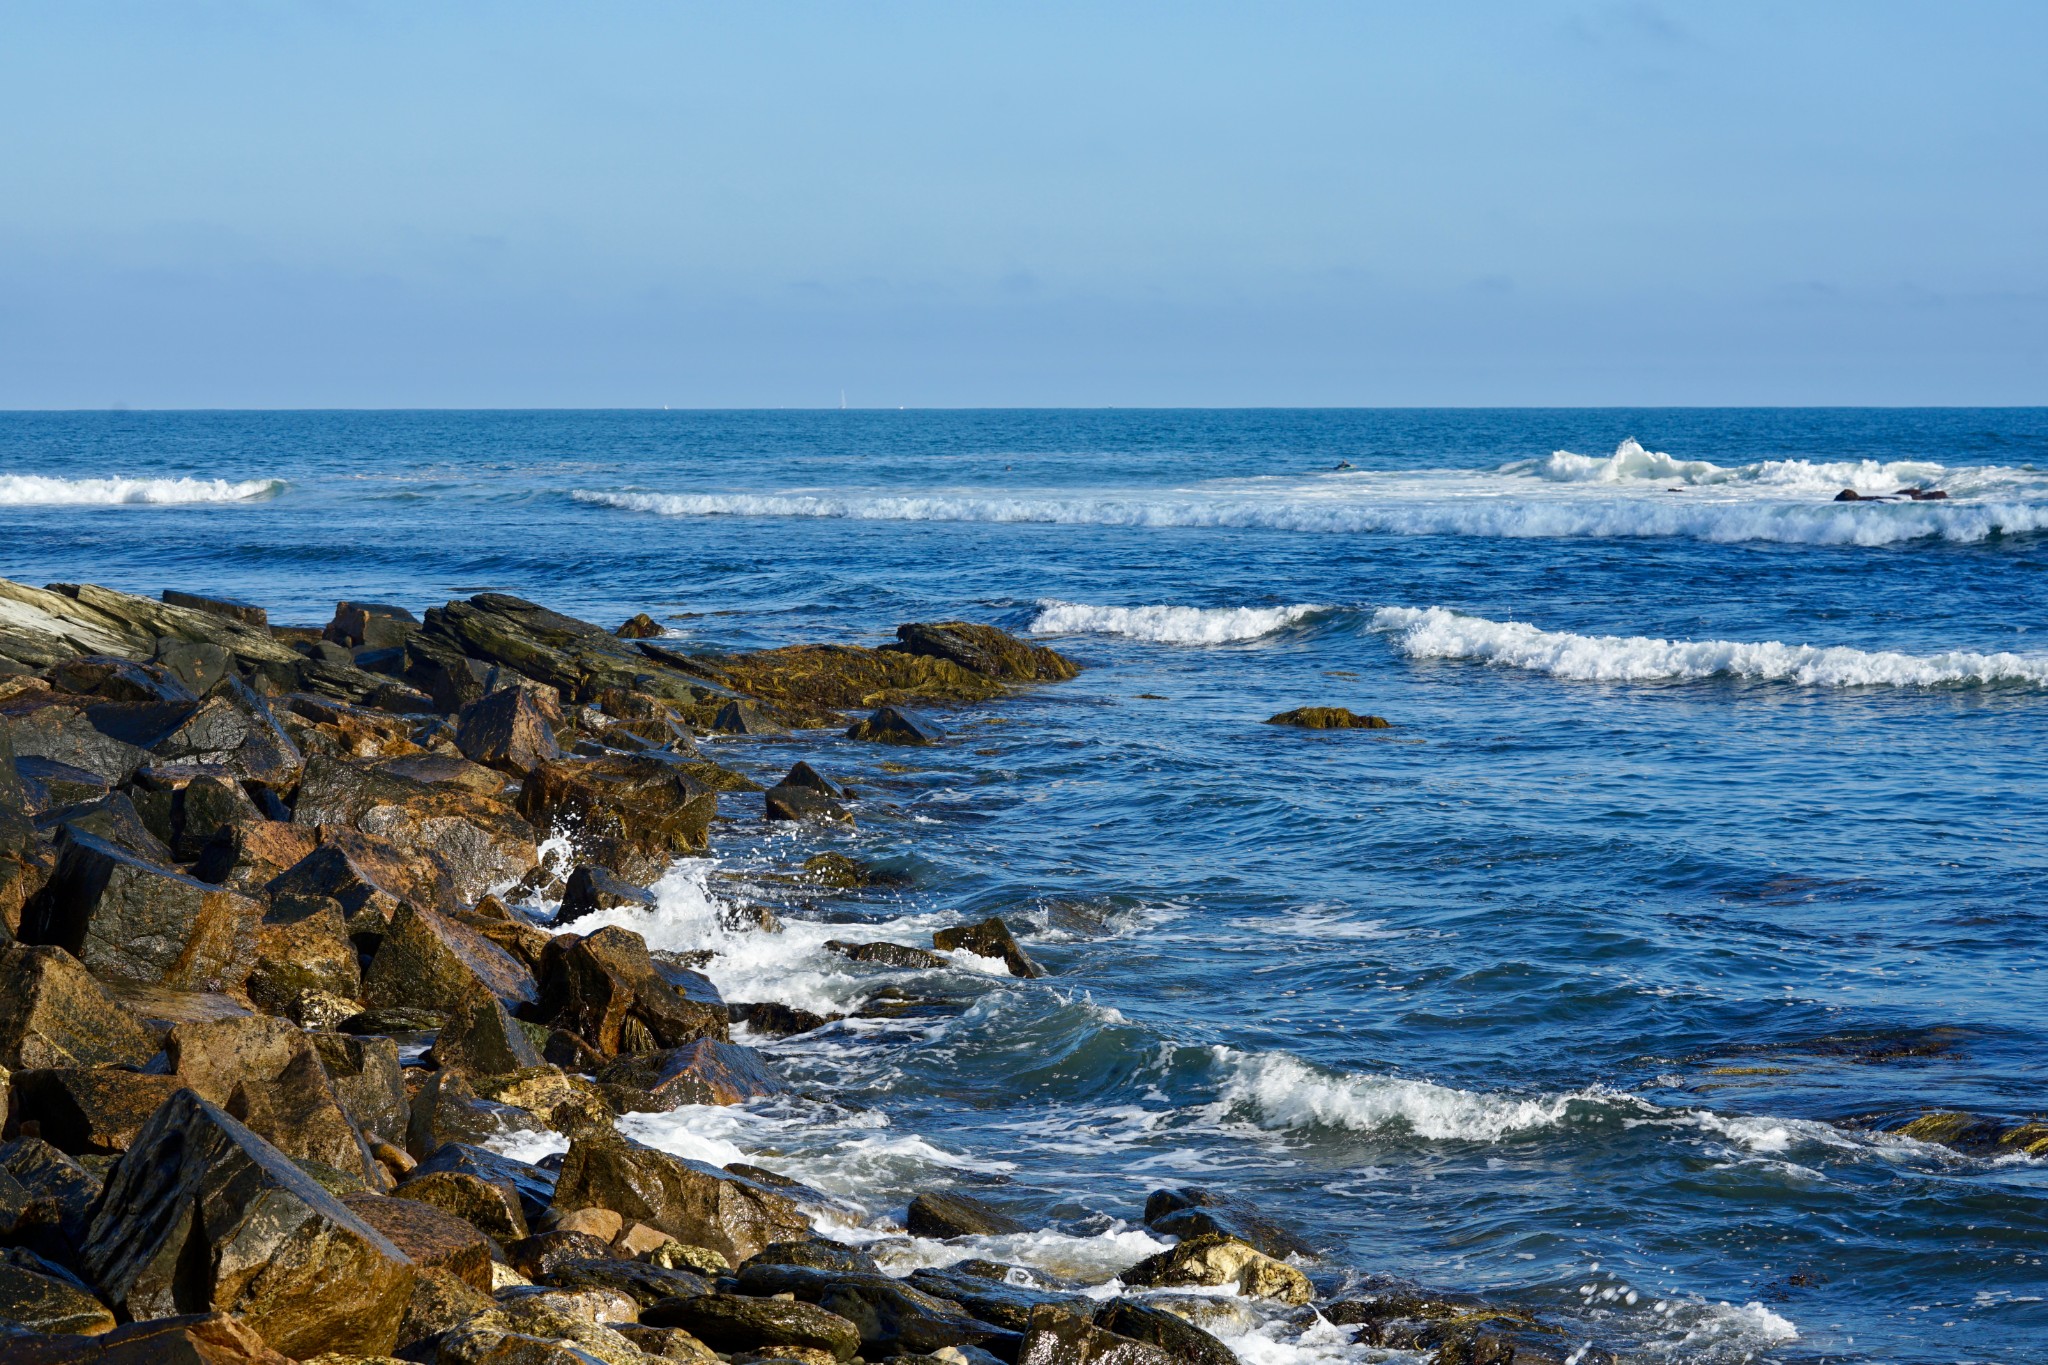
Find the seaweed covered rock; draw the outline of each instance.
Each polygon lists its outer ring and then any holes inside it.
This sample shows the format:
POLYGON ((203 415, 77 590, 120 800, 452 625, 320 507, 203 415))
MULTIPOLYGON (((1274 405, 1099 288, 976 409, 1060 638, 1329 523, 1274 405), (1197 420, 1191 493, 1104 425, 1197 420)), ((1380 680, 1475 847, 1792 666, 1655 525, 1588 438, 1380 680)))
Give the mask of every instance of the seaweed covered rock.
POLYGON ((390 1350, 412 1288, 415 1267, 397 1247, 338 1202, 275 1148, 215 1106, 184 1090, 162 1106, 111 1172, 83 1252, 83 1269, 119 1311, 137 1319, 215 1311, 235 1313, 274 1348, 297 1358, 333 1352, 375 1355, 390 1350))
POLYGON ((627 1220, 645 1223, 688 1245, 711 1247, 737 1265, 773 1242, 806 1236, 811 1225, 794 1199, 756 1182, 735 1176, 701 1162, 685 1160, 612 1133, 592 1132, 575 1138, 562 1164, 552 1206, 563 1211, 592 1207, 610 1209, 627 1220))
POLYGON ((1274 715, 1263 723, 1309 729, 1391 729, 1391 723, 1382 717, 1357 714, 1345 708, 1312 706, 1299 708, 1274 715))
POLYGON ((883 650, 947 660, 979 676, 1011 682, 1065 681, 1078 675, 1080 667, 1048 647, 1020 640, 995 627, 957 621, 934 623, 910 623, 897 627, 898 641, 883 650))

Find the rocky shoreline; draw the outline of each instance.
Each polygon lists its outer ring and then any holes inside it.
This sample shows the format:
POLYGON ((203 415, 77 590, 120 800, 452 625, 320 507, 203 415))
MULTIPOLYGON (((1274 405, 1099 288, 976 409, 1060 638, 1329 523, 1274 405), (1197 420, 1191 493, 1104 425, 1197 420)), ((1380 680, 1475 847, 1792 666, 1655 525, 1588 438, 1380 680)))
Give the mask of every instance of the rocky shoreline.
MULTIPOLYGON (((452 1365, 617 1365, 652 1360, 1229 1364, 1220 1324, 1250 1317, 1447 1365, 1612 1360, 1567 1325, 1468 1295, 1435 1293, 1327 1263, 1298 1235, 1220 1190, 1159 1190, 1133 1214, 1168 1248, 1093 1286, 982 1259, 892 1276, 870 1251, 821 1234, 844 1204, 773 1170, 682 1159, 619 1132, 620 1116, 768 1098, 786 1087, 770 1060, 732 1035, 798 1035, 828 1022, 788 1001, 725 1001, 692 955, 659 951, 617 924, 578 931, 594 913, 641 904, 672 860, 708 853, 719 821, 741 809, 799 827, 858 819, 861 801, 803 760, 769 788, 704 755, 702 736, 781 737, 823 728, 878 745, 943 743, 945 729, 918 707, 965 707, 1075 676, 1071 660, 985 625, 905 624, 891 646, 812 645, 728 655, 686 652, 645 615, 610 631, 499 593, 425 611, 343 601, 324 628, 273 627, 259 606, 179 591, 155 601, 90 586, 0 583, 0 1091, 0 1359, 23 1362, 404 1360, 452 1365), (566 1138, 567 1152, 533 1165, 496 1151, 521 1134, 566 1138)), ((840 940, 826 945, 849 960, 919 970, 969 952, 1022 979, 1044 972, 999 918, 937 931, 931 949, 840 940)), ((1026 1232, 1008 1214, 957 1192, 930 1190, 876 1233, 946 1239, 1026 1232)), ((854 887, 874 871, 831 851, 806 864, 820 882, 854 887)), ((1314 707, 1273 721, 1319 728, 1383 728, 1378 719, 1314 707)))

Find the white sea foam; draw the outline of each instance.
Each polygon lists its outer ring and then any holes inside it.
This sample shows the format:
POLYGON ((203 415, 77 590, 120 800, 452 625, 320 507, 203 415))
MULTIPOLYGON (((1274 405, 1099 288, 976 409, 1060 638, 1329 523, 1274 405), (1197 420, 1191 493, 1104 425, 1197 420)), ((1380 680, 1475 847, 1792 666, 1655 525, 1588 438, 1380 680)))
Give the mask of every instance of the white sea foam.
POLYGON ((274 496, 286 487, 282 479, 231 481, 223 479, 169 478, 126 478, 110 477, 71 479, 34 475, 0 475, 0 506, 149 504, 162 505, 247 502, 274 496))
POLYGON ((1105 634, 1159 643, 1209 645, 1241 642, 1263 638, 1325 609, 1315 604, 1268 608, 1235 607, 1208 608, 1162 605, 1131 607, 1098 606, 1047 599, 1029 629, 1034 634, 1105 634))
MULTIPOLYGON (((1632 438, 1624 440, 1610 457, 1591 457, 1560 450, 1540 460, 1515 462, 1501 467, 1500 473, 1562 483, 1625 484, 1634 481, 1702 487, 1721 485, 1751 485, 1763 489, 1833 494, 1848 487, 1863 495, 1890 495, 1909 487, 1942 488, 1951 472, 1944 465, 1923 461, 1847 461, 1769 460, 1729 467, 1702 460, 1686 460, 1648 450, 1632 438)), ((1962 477, 1972 486, 2020 478, 2026 472, 1998 467, 1972 467, 1962 477)))
POLYGON ((1515 1134, 1551 1128, 1567 1120, 1576 1110, 1624 1105, 1646 1112, 1655 1112, 1647 1103, 1601 1088, 1534 1096, 1518 1096, 1469 1091, 1428 1081, 1389 1076, 1328 1072, 1283 1053, 1250 1053, 1222 1045, 1211 1051, 1222 1084, 1219 1099, 1211 1110, 1220 1118, 1246 1113, 1257 1126, 1272 1129, 1336 1128, 1357 1131, 1403 1130, 1429 1140, 1494 1141, 1515 1134))
POLYGON ((1473 660, 1575 680, 1629 682, 1734 677, 1832 687, 1932 687, 2003 684, 2048 685, 2048 655, 1954 651, 1928 655, 1779 643, 1596 636, 1547 631, 1525 623, 1496 621, 1433 607, 1424 609, 1382 608, 1374 613, 1370 628, 1388 634, 1395 648, 1408 657, 1473 660))
POLYGON ((1929 538, 1963 542, 2048 529, 2048 471, 1998 466, 1780 460, 1733 466, 1675 459, 1626 442, 1614 455, 1598 459, 1564 452, 1491 470, 1368 471, 1211 481, 1181 488, 1042 489, 995 495, 979 490, 932 490, 915 493, 847 489, 706 493, 581 489, 572 497, 589 504, 667 516, 807 517, 876 520, 1067 524, 1144 528, 1236 528, 1335 534, 1446 535, 1517 538, 1685 537, 1714 542, 1764 541, 1824 545, 1882 546, 1929 538), (1948 501, 1834 503, 1831 496, 1842 488, 1885 495, 1907 486, 1940 487, 1948 501))

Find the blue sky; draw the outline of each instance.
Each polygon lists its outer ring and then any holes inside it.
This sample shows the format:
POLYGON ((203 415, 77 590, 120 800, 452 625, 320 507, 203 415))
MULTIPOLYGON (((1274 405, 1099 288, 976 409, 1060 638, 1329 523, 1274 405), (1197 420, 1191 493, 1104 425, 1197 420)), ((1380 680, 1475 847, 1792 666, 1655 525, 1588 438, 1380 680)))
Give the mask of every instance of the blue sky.
POLYGON ((0 6, 0 406, 825 406, 1089 405, 2040 403, 2048 388, 2048 5, 1844 3, 1028 4, 9 3, 0 6))

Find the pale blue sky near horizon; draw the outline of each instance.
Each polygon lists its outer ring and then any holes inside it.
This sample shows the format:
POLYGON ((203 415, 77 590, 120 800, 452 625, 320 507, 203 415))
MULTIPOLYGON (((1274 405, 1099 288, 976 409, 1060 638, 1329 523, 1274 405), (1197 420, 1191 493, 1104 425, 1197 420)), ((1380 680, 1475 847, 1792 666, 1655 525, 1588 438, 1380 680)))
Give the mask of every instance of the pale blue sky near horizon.
POLYGON ((855 406, 2038 404, 2048 399, 2048 10, 2040 3, 1377 3, 796 4, 0 3, 0 407, 758 407, 855 406))

